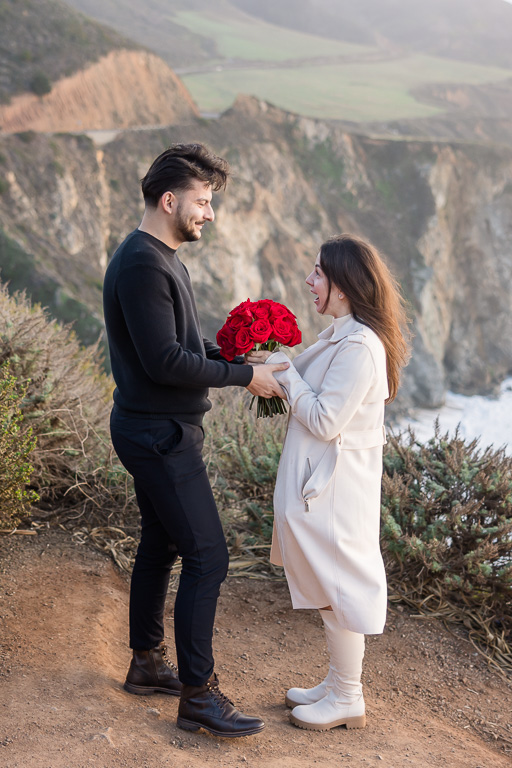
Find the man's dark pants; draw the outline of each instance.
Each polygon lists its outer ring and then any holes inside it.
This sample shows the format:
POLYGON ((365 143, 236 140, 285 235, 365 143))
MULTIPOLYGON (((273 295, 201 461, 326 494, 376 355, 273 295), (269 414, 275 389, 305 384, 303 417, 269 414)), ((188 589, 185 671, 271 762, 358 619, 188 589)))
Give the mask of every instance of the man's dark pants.
POLYGON ((195 686, 203 685, 213 673, 212 636, 216 607, 220 586, 227 574, 228 554, 225 539, 202 456, 204 433, 201 426, 173 419, 156 419, 134 416, 114 406, 111 417, 111 432, 113 445, 122 463, 134 478, 136 495, 141 514, 141 537, 132 574, 130 598, 130 647, 136 650, 148 650, 157 646, 164 637, 164 609, 171 567, 179 554, 182 559, 182 568, 174 611, 175 639, 180 681, 185 684, 195 686))

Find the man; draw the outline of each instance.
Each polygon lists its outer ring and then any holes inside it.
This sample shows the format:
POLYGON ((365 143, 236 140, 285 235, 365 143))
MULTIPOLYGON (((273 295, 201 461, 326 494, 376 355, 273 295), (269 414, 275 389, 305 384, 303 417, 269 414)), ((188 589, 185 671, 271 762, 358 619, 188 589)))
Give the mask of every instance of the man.
POLYGON ((140 225, 117 249, 108 267, 104 285, 104 310, 114 379, 116 384, 111 422, 112 442, 123 464, 132 475, 141 516, 141 537, 133 570, 130 595, 130 645, 134 652, 124 687, 136 695, 161 692, 180 696, 178 726, 192 731, 201 727, 222 736, 241 736, 259 732, 265 726, 260 719, 241 714, 219 690, 212 653, 213 624, 220 586, 227 573, 229 555, 202 456, 204 413, 211 408, 207 387, 244 386, 254 395, 268 396, 283 394, 272 373, 288 365, 246 366, 242 358, 230 363, 223 358, 218 347, 202 337, 190 277, 175 252, 183 242, 199 240, 205 223, 213 221, 212 192, 225 188, 229 171, 228 164, 199 144, 175 144, 156 158, 141 183, 146 208, 140 225), (178 555, 182 557, 182 569, 174 610, 175 637, 178 669, 165 661, 163 616, 170 571, 178 555))

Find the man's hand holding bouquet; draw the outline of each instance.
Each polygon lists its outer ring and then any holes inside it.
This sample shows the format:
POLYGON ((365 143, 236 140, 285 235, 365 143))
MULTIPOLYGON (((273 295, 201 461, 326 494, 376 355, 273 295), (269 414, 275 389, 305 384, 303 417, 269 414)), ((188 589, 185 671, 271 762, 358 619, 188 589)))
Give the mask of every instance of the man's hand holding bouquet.
MULTIPOLYGON (((232 310, 223 326, 217 334, 217 342, 225 359, 232 361, 235 356, 255 352, 264 351, 273 352, 281 346, 294 346, 302 342, 302 334, 298 327, 295 315, 283 304, 266 299, 253 302, 247 299, 232 310)), ((257 417, 266 417, 286 413, 286 406, 280 397, 264 398, 258 396, 257 417)))

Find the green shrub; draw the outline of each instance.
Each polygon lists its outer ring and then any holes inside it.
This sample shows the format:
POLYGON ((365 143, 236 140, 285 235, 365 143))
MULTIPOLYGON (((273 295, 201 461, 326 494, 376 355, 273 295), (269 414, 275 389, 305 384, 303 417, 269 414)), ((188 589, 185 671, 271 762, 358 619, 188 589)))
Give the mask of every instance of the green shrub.
POLYGON ((51 92, 52 86, 50 80, 46 74, 42 72, 37 72, 32 78, 30 84, 30 90, 38 96, 42 96, 51 92))
MULTIPOLYGON (((138 528, 139 518, 131 479, 117 459, 111 445, 108 425, 113 381, 103 373, 96 347, 82 348, 73 331, 50 319, 40 306, 32 306, 22 293, 10 296, 5 285, 0 285, 0 364, 8 365, 13 380, 24 383, 17 401, 24 428, 27 439, 37 443, 30 443, 31 487, 40 497, 37 506, 37 519, 54 519, 111 554, 121 567, 127 567, 136 547, 133 536, 138 528)), ((23 498, 27 505, 36 498, 29 493, 23 498)), ((20 447, 18 452, 23 470, 23 454, 20 447)))
POLYGON ((421 610, 427 609, 446 619, 460 620, 492 650, 493 656, 506 662, 512 669, 512 459, 501 450, 480 449, 476 440, 467 443, 457 433, 452 437, 442 435, 436 425, 435 436, 424 444, 418 443, 413 433, 391 438, 385 451, 382 504, 382 543, 390 585, 396 596, 421 610))
POLYGON ((73 496, 72 489, 81 473, 93 471, 103 464, 110 451, 108 428, 109 398, 112 384, 102 372, 95 348, 82 348, 72 331, 49 319, 44 310, 37 305, 33 307, 23 294, 9 296, 7 289, 3 284, 0 288, 0 364, 9 361, 11 373, 26 386, 26 393, 20 408, 25 422, 38 440, 31 459, 34 468, 33 482, 43 502, 60 502, 67 496, 73 496))
POLYGON ((29 513, 31 504, 39 498, 33 490, 27 488, 33 469, 30 463, 31 454, 35 447, 36 441, 32 434, 32 430, 24 425, 21 408, 27 385, 21 385, 11 373, 9 363, 4 363, 0 368, 0 529, 13 528, 19 523, 20 519, 29 513))
POLYGON ((28 144, 32 143, 35 139, 37 135, 35 131, 31 130, 22 131, 17 133, 16 135, 23 143, 28 144))

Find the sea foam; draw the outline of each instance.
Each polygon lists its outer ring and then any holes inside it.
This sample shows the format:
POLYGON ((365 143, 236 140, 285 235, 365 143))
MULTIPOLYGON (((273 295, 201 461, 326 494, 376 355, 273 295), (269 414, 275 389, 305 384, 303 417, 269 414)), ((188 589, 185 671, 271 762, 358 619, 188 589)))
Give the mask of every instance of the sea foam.
POLYGON ((512 455, 512 378, 508 378, 502 383, 498 397, 466 396, 450 392, 447 393, 445 405, 439 409, 417 409, 411 418, 401 420, 398 425, 398 430, 405 430, 410 425, 418 439, 423 442, 433 436, 435 418, 439 419, 441 433, 449 432, 451 436, 459 425, 459 434, 466 440, 479 439, 480 448, 484 448, 491 445, 496 449, 504 447, 509 455, 512 455))

